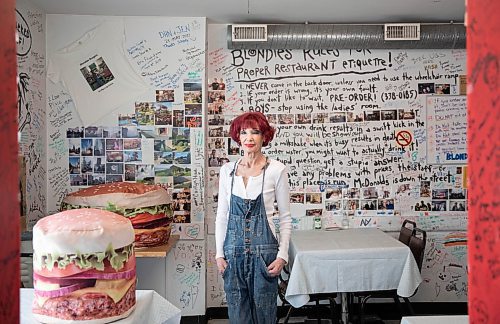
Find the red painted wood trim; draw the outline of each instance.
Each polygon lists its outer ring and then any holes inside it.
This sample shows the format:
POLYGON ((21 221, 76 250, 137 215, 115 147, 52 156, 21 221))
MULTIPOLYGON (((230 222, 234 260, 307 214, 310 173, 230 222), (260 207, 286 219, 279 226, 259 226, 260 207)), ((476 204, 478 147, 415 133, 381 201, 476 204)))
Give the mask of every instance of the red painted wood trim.
POLYGON ((2 159, 0 170, 0 222, 2 229, 0 244, 0 265, 1 273, 0 296, 0 323, 19 323, 19 312, 20 262, 19 252, 20 246, 20 214, 18 198, 18 177, 17 104, 16 66, 17 62, 15 36, 15 0, 2 0, 0 6, 0 116, 0 152, 2 159))
POLYGON ((500 0, 468 0, 467 5, 467 65, 468 87, 468 139, 469 181, 468 248, 469 270, 469 307, 470 323, 500 323, 500 196, 500 163, 499 154, 500 124, 500 27, 497 16, 500 12, 500 0))

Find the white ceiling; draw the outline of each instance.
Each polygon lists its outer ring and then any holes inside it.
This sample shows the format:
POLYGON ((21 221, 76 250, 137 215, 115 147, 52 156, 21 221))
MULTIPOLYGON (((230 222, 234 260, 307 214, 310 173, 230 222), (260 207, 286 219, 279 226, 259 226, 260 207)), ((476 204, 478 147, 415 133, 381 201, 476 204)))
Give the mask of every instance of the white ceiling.
POLYGON ((48 14, 105 15, 130 16, 159 16, 182 17, 207 17, 209 23, 325 23, 331 24, 339 23, 366 23, 403 22, 423 22, 427 23, 444 22, 464 22, 465 0, 28 0, 48 14))

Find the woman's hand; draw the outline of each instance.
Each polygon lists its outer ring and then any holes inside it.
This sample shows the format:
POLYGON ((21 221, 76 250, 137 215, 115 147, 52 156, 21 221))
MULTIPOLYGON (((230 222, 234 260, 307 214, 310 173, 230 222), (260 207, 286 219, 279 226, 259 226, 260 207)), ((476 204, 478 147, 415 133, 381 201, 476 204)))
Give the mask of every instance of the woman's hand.
POLYGON ((221 275, 223 274, 227 266, 228 265, 226 260, 222 257, 220 257, 216 259, 216 262, 218 270, 221 275))
POLYGON ((274 261, 267 267, 268 271, 271 276, 278 276, 281 272, 286 263, 286 261, 279 257, 274 261))

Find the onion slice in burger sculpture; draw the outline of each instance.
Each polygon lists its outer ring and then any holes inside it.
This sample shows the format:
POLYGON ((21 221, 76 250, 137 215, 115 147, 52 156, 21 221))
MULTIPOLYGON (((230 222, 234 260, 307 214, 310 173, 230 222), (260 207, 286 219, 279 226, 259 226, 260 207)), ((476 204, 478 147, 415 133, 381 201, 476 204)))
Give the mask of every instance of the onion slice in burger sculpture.
POLYGON ((156 185, 148 185, 139 183, 119 182, 98 185, 79 190, 66 196, 61 205, 61 210, 65 210, 83 208, 95 208, 107 210, 129 218, 135 231, 135 247, 151 247, 166 244, 170 236, 172 219, 171 196, 164 188, 156 185))
POLYGON ((134 310, 136 302, 135 292, 136 288, 136 265, 133 247, 134 239, 134 232, 130 221, 117 214, 103 210, 87 208, 65 211, 45 217, 38 221, 33 229, 33 255, 34 299, 32 310, 35 319, 43 323, 71 323, 83 321, 87 323, 108 323, 128 316, 134 310))

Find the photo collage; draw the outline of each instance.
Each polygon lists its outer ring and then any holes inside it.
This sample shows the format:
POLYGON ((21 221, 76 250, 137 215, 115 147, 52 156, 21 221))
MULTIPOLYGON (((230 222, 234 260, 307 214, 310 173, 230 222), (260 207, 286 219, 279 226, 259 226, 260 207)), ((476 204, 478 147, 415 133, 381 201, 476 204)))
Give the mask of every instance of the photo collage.
POLYGON ((326 214, 340 214, 346 211, 349 215, 358 216, 372 215, 383 216, 392 216, 398 213, 395 206, 396 198, 420 193, 416 202, 410 209, 415 212, 465 212, 467 208, 467 190, 465 182, 466 167, 436 167, 435 176, 444 181, 421 181, 414 186, 407 184, 402 184, 396 187, 387 186, 358 188, 334 187, 327 188, 322 192, 290 192, 290 204, 306 204, 306 216, 320 216, 326 214))
POLYGON ((389 189, 384 187, 378 188, 374 187, 358 188, 336 187, 329 187, 323 192, 313 192, 309 193, 297 192, 290 193, 290 203, 295 204, 305 204, 308 206, 306 210, 306 216, 321 216, 324 212, 339 213, 345 211, 352 215, 356 211, 365 211, 370 210, 379 211, 383 211, 383 214, 394 215, 394 195, 389 189), (314 205, 318 205, 318 208, 314 208, 314 205), (324 205, 324 209, 321 207, 324 205))
POLYGON ((218 200, 219 171, 221 166, 230 161, 229 156, 240 155, 239 147, 229 136, 229 129, 232 118, 224 118, 225 111, 226 93, 226 86, 223 78, 211 78, 208 83, 208 96, 207 100, 208 126, 207 152, 208 156, 208 175, 206 193, 209 201, 216 204, 218 200))
POLYGON ((93 126, 68 128, 66 135, 68 142, 70 185, 74 187, 89 186, 113 182, 128 181, 159 185, 172 191, 173 198, 174 222, 189 223, 190 219, 192 181, 191 176, 191 156, 190 129, 194 127, 202 127, 202 82, 190 80, 183 83, 183 109, 173 108, 174 90, 156 90, 155 102, 136 102, 134 113, 118 116, 118 126, 93 126))
MULTIPOLYGON (((466 177, 465 173, 467 168, 465 166, 461 167, 452 167, 446 168, 441 177, 454 184, 453 188, 450 188, 441 184, 437 185, 430 181, 420 181, 419 192, 419 199, 410 209, 417 212, 432 212, 436 211, 443 212, 465 212, 467 209, 467 189, 464 180, 466 177)), ((409 184, 399 185, 396 194, 403 195, 407 193, 409 195, 411 190, 409 184)))
MULTIPOLYGON (((278 125, 309 124, 342 123, 398 120, 406 120, 415 119, 416 115, 416 110, 411 109, 399 109, 377 110, 372 110, 359 113, 351 112, 312 113, 305 113, 295 114, 291 113, 277 114, 266 114, 267 119, 271 124, 278 125)), ((237 116, 223 115, 224 109, 223 104, 209 104, 209 113, 208 118, 209 134, 227 134, 232 120, 237 116)))
POLYGON ((463 181, 466 167, 450 167, 445 170, 441 176, 454 185, 452 189, 441 183, 427 181, 420 181, 416 188, 408 184, 402 184, 393 188, 384 186, 380 187, 351 188, 341 187, 331 187, 322 192, 290 192, 290 204, 306 204, 306 216, 320 216, 330 212, 334 214, 347 211, 349 215, 362 216, 369 214, 380 216, 390 216, 395 214, 395 197, 414 196, 419 190, 419 201, 412 206, 408 206, 413 212, 465 212, 467 208, 467 190, 463 181))
POLYGON ((227 162, 229 162, 229 156, 235 156, 240 155, 240 150, 238 144, 229 137, 229 132, 230 124, 233 118, 229 118, 223 115, 225 113, 224 109, 225 105, 225 84, 223 78, 212 78, 208 84, 208 138, 207 142, 208 156, 208 167, 220 167, 227 162))
MULTIPOLYGON (((416 110, 409 108, 394 108, 396 109, 372 110, 367 110, 363 112, 343 112, 311 113, 298 113, 266 114, 269 122, 275 125, 308 124, 343 123, 400 120, 411 120, 416 118, 416 110)), ((209 91, 208 110, 208 115, 209 134, 219 134, 218 136, 214 135, 209 135, 212 137, 217 137, 227 133, 230 123, 237 116, 228 117, 228 115, 223 116, 224 112, 224 105, 225 97, 219 84, 225 85, 222 78, 214 78, 213 83, 209 83, 209 89, 218 89, 209 91)), ((422 83, 418 85, 418 90, 412 90, 416 93, 423 95, 427 94, 442 95, 450 94, 450 84, 422 83)), ((225 149, 231 151, 230 142, 225 149)), ((234 155, 238 155, 238 152, 233 148, 234 155)))

